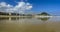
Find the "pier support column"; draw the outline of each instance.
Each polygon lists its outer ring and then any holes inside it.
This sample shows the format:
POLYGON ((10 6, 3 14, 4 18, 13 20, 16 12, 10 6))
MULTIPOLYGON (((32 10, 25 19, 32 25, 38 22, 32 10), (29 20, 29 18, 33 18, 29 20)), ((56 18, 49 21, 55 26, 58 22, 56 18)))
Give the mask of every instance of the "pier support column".
MULTIPOLYGON (((16 15, 17 16, 17 12, 16 15)), ((17 17, 16 18, 17 21, 17 17)))
POLYGON ((9 17, 9 21, 11 21, 11 17, 9 17))
POLYGON ((10 15, 9 20, 10 22, 11 20, 11 13, 9 13, 9 17, 10 15))
POLYGON ((11 13, 8 14, 11 15, 11 13))

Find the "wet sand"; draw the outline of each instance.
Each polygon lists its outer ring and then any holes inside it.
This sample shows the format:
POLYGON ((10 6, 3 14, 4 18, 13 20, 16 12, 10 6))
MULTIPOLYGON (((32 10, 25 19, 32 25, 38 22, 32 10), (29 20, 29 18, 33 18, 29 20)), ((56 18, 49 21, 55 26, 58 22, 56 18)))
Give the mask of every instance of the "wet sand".
POLYGON ((0 32, 60 32, 60 23, 59 22, 57 23, 48 23, 36 24, 21 24, 9 23, 0 24, 0 32))
POLYGON ((0 21, 0 32, 60 32, 60 21, 51 21, 53 20, 49 21, 51 20, 47 21, 42 21, 35 19, 20 19, 19 21, 17 20, 8 21, 10 20, 4 20, 0 21))

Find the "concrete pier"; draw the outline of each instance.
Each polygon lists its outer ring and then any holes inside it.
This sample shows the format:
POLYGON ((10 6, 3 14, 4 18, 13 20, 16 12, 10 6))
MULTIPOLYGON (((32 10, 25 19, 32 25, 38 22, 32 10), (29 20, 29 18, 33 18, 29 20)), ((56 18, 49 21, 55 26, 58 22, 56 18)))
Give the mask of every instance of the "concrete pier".
POLYGON ((11 17, 9 17, 9 21, 11 21, 11 17))

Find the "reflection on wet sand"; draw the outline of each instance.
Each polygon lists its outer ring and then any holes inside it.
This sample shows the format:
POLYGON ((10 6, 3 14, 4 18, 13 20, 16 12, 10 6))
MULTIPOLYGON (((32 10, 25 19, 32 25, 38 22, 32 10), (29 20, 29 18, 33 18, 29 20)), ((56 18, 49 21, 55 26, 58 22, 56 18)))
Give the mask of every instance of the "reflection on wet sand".
POLYGON ((4 20, 3 17, 0 21, 0 32, 60 32, 60 24, 59 26, 60 22, 59 21, 57 22, 51 21, 53 20, 47 20, 51 18, 46 19, 44 17, 43 20, 34 18, 19 18, 21 19, 17 18, 17 21, 16 18, 11 18, 14 20, 9 21, 8 18, 4 20), (18 21, 18 19, 19 19, 19 20, 18 21), (45 21, 44 22, 44 20, 45 20, 45 21))

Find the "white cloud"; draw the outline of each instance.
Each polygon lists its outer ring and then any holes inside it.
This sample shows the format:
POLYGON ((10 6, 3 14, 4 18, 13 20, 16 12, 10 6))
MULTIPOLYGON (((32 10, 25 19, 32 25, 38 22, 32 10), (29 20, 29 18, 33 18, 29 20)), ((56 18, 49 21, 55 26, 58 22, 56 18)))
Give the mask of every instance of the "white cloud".
POLYGON ((0 5, 2 6, 6 6, 6 3, 5 2, 1 2, 0 5))
POLYGON ((32 7, 33 6, 29 3, 22 2, 18 2, 18 5, 14 6, 6 3, 5 2, 1 2, 0 5, 0 11, 7 12, 14 12, 19 13, 23 13, 27 10, 30 10, 32 7))
POLYGON ((14 6, 18 8, 26 5, 25 4, 24 2, 23 2, 18 2, 18 5, 14 6))

